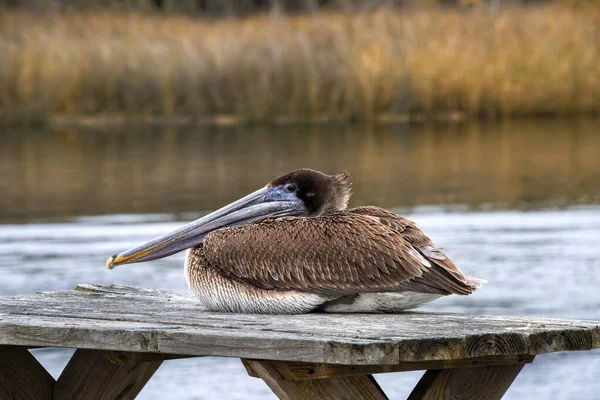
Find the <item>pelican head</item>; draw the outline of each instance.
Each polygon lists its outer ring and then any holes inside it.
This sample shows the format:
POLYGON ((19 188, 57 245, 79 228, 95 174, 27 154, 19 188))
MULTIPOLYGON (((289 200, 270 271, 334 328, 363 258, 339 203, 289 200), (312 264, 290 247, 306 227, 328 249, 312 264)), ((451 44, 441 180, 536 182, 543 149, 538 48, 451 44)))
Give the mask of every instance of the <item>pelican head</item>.
POLYGON ((316 216, 346 209, 351 192, 348 173, 329 175, 309 169, 300 169, 288 173, 272 181, 262 188, 224 207, 163 236, 159 237, 139 246, 111 256, 106 263, 106 269, 112 269, 118 265, 149 261, 166 257, 193 247, 199 246, 209 233, 219 229, 252 222, 265 217, 277 218, 287 216, 316 216))

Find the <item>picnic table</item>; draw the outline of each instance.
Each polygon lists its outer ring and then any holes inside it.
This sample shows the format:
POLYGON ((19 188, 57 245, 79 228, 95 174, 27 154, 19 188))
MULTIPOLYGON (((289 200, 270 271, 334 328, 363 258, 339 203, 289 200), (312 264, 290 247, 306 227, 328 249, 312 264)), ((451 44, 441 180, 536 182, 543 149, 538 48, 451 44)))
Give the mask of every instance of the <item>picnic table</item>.
POLYGON ((256 315, 207 312, 191 295, 155 290, 113 285, 105 286, 79 285, 73 290, 0 297, 0 399, 134 399, 165 359, 211 356, 240 358, 250 375, 262 379, 280 399, 386 399, 385 395, 371 374, 418 370, 426 370, 408 399, 500 399, 524 366, 542 353, 600 348, 600 322, 533 318, 412 312, 401 314, 346 314, 256 315), (27 349, 41 347, 68 348, 77 349, 59 378, 55 380, 37 361, 27 349))

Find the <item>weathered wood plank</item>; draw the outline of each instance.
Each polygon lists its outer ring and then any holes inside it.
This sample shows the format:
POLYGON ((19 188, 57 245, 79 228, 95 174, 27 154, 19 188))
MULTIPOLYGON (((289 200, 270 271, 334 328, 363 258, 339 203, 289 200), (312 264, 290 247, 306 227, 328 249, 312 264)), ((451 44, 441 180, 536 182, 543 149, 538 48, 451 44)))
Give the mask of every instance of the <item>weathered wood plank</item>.
MULTIPOLYGON (((471 368, 487 366, 508 365, 528 363, 532 362, 535 357, 530 355, 514 356, 489 356, 459 360, 438 360, 414 362, 404 362, 394 365, 343 365, 272 361, 271 363, 286 380, 308 380, 371 374, 425 370, 430 370, 460 368, 471 368)), ((252 376, 252 371, 247 372, 252 376)))
POLYGON ((0 343, 49 347, 66 347, 138 352, 175 354, 197 356, 244 357, 262 359, 288 359, 296 361, 351 364, 355 362, 374 360, 379 364, 390 363, 396 359, 387 357, 385 353, 388 346, 393 352, 393 346, 383 342, 351 340, 341 343, 328 339, 307 340, 304 336, 290 334, 253 332, 234 328, 230 330, 205 328, 199 329, 173 325, 144 323, 103 321, 74 318, 65 318, 25 319, 21 317, 7 316, 0 318, 0 343))
POLYGON ((469 399, 476 400, 480 399, 493 400, 501 399, 525 364, 512 364, 514 365, 491 366, 472 368, 463 368, 440 370, 430 370, 426 372, 410 395, 408 400, 429 400, 450 399, 465 400, 469 399))
POLYGON ((52 400, 55 381, 52 377, 27 349, 23 347, 11 346, 0 346, 0 399, 23 400, 52 400))
POLYGON ((535 318, 409 313, 397 315, 372 315, 314 314, 290 316, 229 314, 207 312, 190 296, 161 291, 115 286, 96 286, 86 285, 75 291, 50 292, 0 298, 0 344, 101 349, 106 350, 200 356, 222 356, 271 360, 356 365, 379 365, 438 360, 456 360, 486 356, 533 355, 554 351, 583 350, 600 347, 600 323, 592 321, 571 321, 535 318))
POLYGON ((81 292, 117 295, 129 295, 157 297, 172 299, 184 299, 196 301, 195 295, 191 293, 175 293, 175 292, 157 289, 153 289, 120 285, 113 284, 107 285, 79 284, 72 290, 81 292))
POLYGON ((123 400, 134 399, 161 364, 163 360, 136 363, 120 364, 111 363, 103 351, 85 350, 80 349, 76 351, 54 386, 54 398, 64 400, 93 400, 97 399, 110 400, 123 400))
POLYGON ((325 400, 352 399, 377 400, 388 399, 384 393, 371 375, 367 375, 331 378, 307 381, 293 381, 285 379, 271 361, 247 360, 242 360, 247 369, 252 372, 251 376, 255 376, 261 378, 277 396, 281 400, 299 400, 314 399, 325 400))

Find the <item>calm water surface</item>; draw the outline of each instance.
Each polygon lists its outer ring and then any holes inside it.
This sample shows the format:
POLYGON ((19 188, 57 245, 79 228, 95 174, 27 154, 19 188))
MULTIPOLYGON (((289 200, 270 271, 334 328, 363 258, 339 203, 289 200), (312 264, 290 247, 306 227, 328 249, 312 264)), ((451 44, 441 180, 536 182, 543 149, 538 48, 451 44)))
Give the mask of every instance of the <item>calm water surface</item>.
MULTIPOLYGON (((107 256, 165 232, 245 194, 290 169, 305 166, 332 172, 348 169, 354 179, 353 205, 372 204, 388 207, 414 220, 467 274, 489 279, 489 283, 472 296, 444 298, 422 309, 432 311, 574 318, 600 320, 600 206, 600 122, 554 122, 548 123, 523 122, 498 125, 408 126, 339 129, 335 127, 201 130, 147 129, 25 131, 0 131, 0 295, 71 288, 78 283, 113 283, 185 291, 182 254, 147 264, 124 266, 109 272, 103 269, 107 256)), ((274 397, 261 381, 248 377, 238 360, 204 358, 166 361, 140 395, 141 399, 163 399, 165 392, 178 399, 253 399, 274 397)), ((599 399, 600 351, 541 356, 525 368, 505 398, 599 399)), ((380 375, 376 377, 392 399, 404 399, 421 376, 421 372, 380 375)), ((68 359, 71 350, 35 350, 35 354, 56 377, 68 359)))

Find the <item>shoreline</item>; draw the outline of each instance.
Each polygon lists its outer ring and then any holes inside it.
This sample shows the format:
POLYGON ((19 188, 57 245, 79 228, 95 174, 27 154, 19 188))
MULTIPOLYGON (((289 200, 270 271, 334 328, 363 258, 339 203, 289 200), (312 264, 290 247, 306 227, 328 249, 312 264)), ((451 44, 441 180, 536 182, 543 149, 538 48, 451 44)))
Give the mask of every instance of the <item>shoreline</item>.
POLYGON ((59 129, 66 128, 99 129, 119 127, 159 127, 192 128, 196 127, 219 128, 260 127, 320 126, 328 125, 337 126, 345 125, 350 126, 432 124, 472 124, 499 123, 509 121, 530 121, 534 120, 555 121, 569 121, 598 120, 600 115, 590 114, 559 116, 555 115, 545 116, 527 115, 508 118, 474 118, 458 111, 453 113, 442 113, 434 115, 414 114, 390 114, 377 116, 371 120, 355 120, 327 118, 278 118, 265 123, 259 123, 252 121, 245 121, 233 115, 224 115, 202 119, 185 116, 166 117, 160 116, 124 115, 54 115, 37 120, 33 123, 18 121, 5 124, 0 120, 0 129, 41 128, 59 129))
POLYGON ((470 120, 465 114, 456 112, 440 114, 433 116, 404 114, 386 115, 380 115, 369 121, 354 121, 337 118, 277 118, 265 123, 256 123, 252 121, 246 121, 233 115, 222 115, 204 119, 184 116, 172 117, 139 116, 125 115, 118 115, 108 116, 104 115, 94 116, 68 115, 53 116, 47 120, 47 125, 51 127, 100 127, 123 126, 154 126, 177 127, 229 127, 252 126, 288 126, 311 125, 330 125, 392 124, 404 124, 438 122, 454 123, 459 122, 465 122, 470 120))

